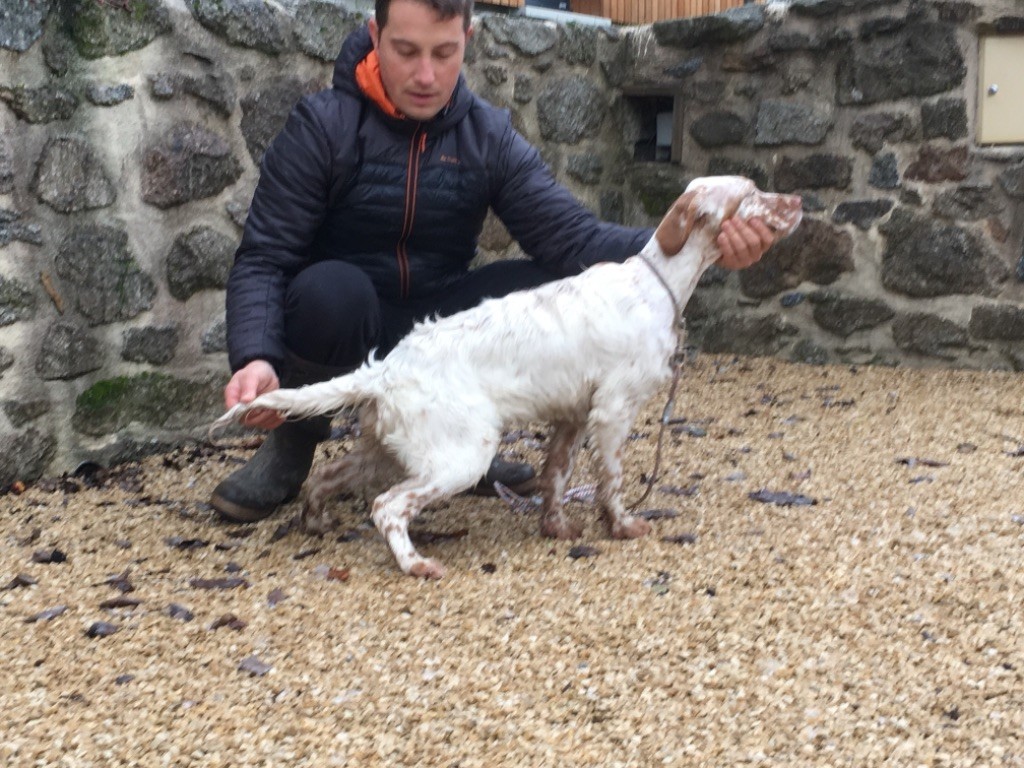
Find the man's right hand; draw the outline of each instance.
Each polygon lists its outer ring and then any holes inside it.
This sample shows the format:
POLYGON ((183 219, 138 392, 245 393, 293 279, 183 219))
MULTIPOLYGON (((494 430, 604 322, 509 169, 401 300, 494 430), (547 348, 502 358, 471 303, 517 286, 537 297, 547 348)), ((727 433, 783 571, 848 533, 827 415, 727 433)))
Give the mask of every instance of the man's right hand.
MULTIPOLYGON (((281 385, 272 364, 263 360, 253 360, 233 375, 224 391, 225 404, 228 409, 239 403, 250 403, 259 395, 278 389, 281 385)), ((241 421, 244 425, 268 429, 274 429, 286 420, 275 410, 259 409, 246 414, 241 421)))

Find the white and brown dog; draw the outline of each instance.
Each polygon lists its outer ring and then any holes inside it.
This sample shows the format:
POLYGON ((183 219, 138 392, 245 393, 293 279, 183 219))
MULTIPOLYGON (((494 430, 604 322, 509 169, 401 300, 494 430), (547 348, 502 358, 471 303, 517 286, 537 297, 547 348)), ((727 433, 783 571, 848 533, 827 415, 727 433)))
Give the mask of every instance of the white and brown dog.
POLYGON ((613 538, 635 538, 649 533, 650 524, 629 514, 622 500, 622 448, 640 408, 670 379, 670 358, 677 349, 677 319, 704 271, 721 256, 716 241, 722 221, 734 215, 761 218, 779 237, 788 235, 802 219, 800 197, 762 193, 750 180, 739 177, 710 177, 694 180, 669 211, 642 252, 620 264, 603 262, 576 276, 482 303, 469 311, 417 325, 383 360, 373 360, 348 375, 293 390, 278 389, 229 410, 210 430, 232 423, 252 409, 273 409, 288 417, 303 418, 358 408, 363 435, 352 452, 313 473, 307 483, 303 521, 306 529, 323 532, 332 522, 327 508, 330 497, 343 491, 373 490, 372 518, 406 574, 439 579, 445 571, 439 562, 419 555, 408 536, 408 524, 427 505, 472 487, 484 474, 499 445, 503 429, 514 422, 547 421, 554 427, 540 481, 542 504, 541 533, 566 540, 582 533, 563 513, 563 495, 582 439, 589 433, 600 459, 599 503, 613 538))

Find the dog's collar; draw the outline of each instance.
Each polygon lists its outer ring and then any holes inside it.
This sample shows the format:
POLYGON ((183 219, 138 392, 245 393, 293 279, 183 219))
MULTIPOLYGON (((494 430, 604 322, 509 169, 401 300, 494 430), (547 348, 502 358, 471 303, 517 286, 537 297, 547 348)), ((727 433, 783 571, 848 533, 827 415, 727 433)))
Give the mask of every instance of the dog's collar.
POLYGON ((678 324, 682 316, 682 309, 672 289, 667 281, 655 265, 644 253, 637 254, 640 259, 652 272, 667 292, 673 306, 675 323, 678 324))

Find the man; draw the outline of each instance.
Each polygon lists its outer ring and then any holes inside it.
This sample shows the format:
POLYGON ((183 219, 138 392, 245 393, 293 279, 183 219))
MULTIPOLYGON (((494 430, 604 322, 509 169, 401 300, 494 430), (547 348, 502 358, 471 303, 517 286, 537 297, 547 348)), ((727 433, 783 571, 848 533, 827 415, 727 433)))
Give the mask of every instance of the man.
MULTIPOLYGON (((228 350, 233 375, 224 392, 228 408, 283 385, 292 387, 329 378, 361 365, 372 352, 382 357, 422 318, 465 310, 483 300, 573 274, 599 261, 621 261, 639 251, 652 232, 601 223, 555 180, 537 152, 511 126, 509 115, 474 96, 460 73, 471 29, 472 0, 376 0, 375 17, 346 40, 335 66, 333 88, 301 99, 267 152, 227 289, 228 350), (532 260, 502 261, 468 272, 487 210, 491 207, 532 260)), ((327 420, 283 423, 275 411, 252 414, 246 423, 273 430, 249 462, 218 485, 210 502, 227 519, 242 523, 263 519, 297 494, 310 468, 316 445, 330 432, 327 420)), ((756 262, 773 241, 772 233, 759 220, 730 222, 722 231, 723 266, 736 270, 756 262)), ((534 479, 532 467, 496 459, 484 480, 526 491, 534 479)))

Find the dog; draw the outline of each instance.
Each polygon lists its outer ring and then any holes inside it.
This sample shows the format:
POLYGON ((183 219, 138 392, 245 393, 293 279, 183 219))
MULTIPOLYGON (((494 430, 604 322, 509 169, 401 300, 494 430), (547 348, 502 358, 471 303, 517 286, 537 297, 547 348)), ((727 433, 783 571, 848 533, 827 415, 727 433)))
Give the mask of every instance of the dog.
POLYGON ((546 458, 539 480, 542 535, 559 539, 578 538, 583 528, 566 517, 562 499, 581 443, 589 434, 600 460, 597 500, 613 538, 628 539, 648 534, 650 523, 629 514, 622 500, 622 449, 640 408, 669 380, 681 312, 703 273, 721 254, 716 242, 722 221, 732 216, 759 217, 779 237, 789 235, 801 221, 801 200, 797 196, 763 193, 746 177, 721 176, 695 179, 673 205, 641 252, 621 263, 599 263, 578 275, 481 303, 468 311, 418 324, 383 360, 372 360, 350 374, 296 389, 272 391, 230 409, 211 426, 211 433, 256 409, 271 409, 293 419, 358 410, 362 435, 353 452, 315 471, 307 481, 302 519, 305 529, 323 534, 333 522, 327 505, 334 495, 361 489, 373 493, 372 520, 390 547, 402 571, 418 577, 442 578, 443 565, 416 552, 407 528, 424 507, 472 487, 484 475, 500 443, 503 428, 515 422, 545 421, 553 427, 546 458))

